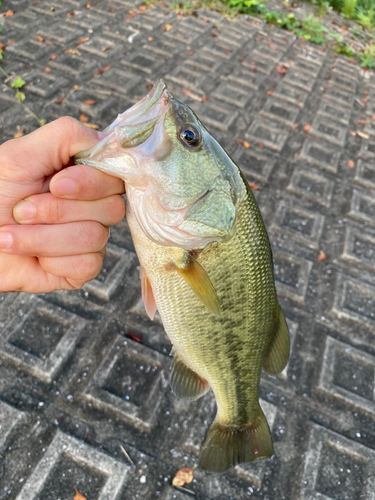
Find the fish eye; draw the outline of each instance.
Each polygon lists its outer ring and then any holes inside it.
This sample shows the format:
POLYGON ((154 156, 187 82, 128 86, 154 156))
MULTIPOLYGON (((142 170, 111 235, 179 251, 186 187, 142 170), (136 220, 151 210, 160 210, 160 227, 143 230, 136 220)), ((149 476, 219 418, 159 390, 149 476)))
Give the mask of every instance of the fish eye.
POLYGON ((181 141, 190 146, 197 146, 199 143, 201 138, 199 132, 194 126, 190 125, 185 125, 181 130, 179 135, 181 141))

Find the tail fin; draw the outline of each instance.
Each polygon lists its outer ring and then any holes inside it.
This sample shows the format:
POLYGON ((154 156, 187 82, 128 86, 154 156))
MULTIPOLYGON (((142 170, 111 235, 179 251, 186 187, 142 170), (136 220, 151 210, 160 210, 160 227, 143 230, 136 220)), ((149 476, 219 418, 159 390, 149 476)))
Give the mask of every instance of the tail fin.
POLYGON ((273 445, 267 421, 260 407, 259 408, 259 414, 252 422, 246 425, 223 425, 215 421, 209 431, 200 453, 199 464, 202 469, 213 472, 224 472, 235 465, 263 458, 268 458, 272 456, 273 452, 273 445))

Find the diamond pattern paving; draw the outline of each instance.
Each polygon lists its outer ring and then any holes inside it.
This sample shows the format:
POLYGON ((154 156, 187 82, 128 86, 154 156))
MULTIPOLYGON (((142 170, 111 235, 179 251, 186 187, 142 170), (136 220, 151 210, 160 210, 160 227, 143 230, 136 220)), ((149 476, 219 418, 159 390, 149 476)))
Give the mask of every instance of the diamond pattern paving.
MULTIPOLYGON (((198 451, 215 412, 212 393, 193 403, 177 400, 169 390, 170 346, 158 316, 150 323, 141 301, 137 262, 126 220, 113 229, 102 273, 82 290, 39 295, 7 294, 0 295, 0 500, 74 499, 74 486, 89 500, 177 499, 224 500, 375 499, 375 415, 375 121, 375 76, 342 57, 246 16, 231 22, 212 11, 199 11, 197 17, 178 17, 164 5, 137 10, 131 0, 73 0, 47 1, 7 0, 5 10, 14 9, 15 15, 2 18, 1 42, 7 44, 2 65, 8 73, 20 74, 25 81, 26 105, 47 122, 67 114, 79 118, 82 112, 101 129, 145 94, 156 78, 164 77, 173 95, 190 105, 242 168, 248 180, 261 188, 255 192, 269 232, 274 254, 277 290, 291 331, 291 356, 287 367, 278 377, 262 376, 260 400, 269 421, 275 445, 275 456, 271 460, 240 466, 220 477, 195 469, 195 480, 184 491, 173 488, 170 482, 177 468, 196 465, 198 451), (322 249, 326 259, 316 259, 322 249)), ((12 139, 19 125, 30 133, 38 124, 14 100, 14 94, 3 82, 0 97, 0 140, 12 139)))

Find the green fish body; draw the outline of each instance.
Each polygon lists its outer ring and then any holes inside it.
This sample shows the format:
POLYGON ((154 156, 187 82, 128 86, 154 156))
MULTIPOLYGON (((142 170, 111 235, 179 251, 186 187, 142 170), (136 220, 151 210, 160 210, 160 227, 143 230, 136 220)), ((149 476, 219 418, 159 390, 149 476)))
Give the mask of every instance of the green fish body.
POLYGON ((127 218, 141 266, 142 294, 146 309, 152 319, 158 309, 165 329, 174 347, 174 358, 170 381, 173 392, 179 397, 192 400, 199 398, 211 388, 217 402, 217 415, 202 446, 199 463, 202 469, 220 473, 237 464, 271 456, 273 447, 268 425, 259 403, 258 392, 262 366, 269 374, 276 374, 285 367, 289 354, 289 332, 275 292, 271 249, 263 221, 252 192, 238 168, 206 130, 189 108, 175 100, 166 90, 164 82, 160 81, 154 87, 149 96, 129 110, 122 121, 119 116, 116 127, 110 126, 103 144, 78 155, 76 162, 86 163, 125 180, 127 193, 127 218), (119 137, 125 137, 125 141, 118 147, 119 137))

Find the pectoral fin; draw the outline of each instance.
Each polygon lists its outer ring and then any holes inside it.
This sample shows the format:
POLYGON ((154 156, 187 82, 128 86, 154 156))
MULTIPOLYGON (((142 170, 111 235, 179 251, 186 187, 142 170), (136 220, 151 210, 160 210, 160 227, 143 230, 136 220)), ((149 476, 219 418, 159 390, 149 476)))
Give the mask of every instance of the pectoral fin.
POLYGON ((141 288, 142 292, 142 299, 144 303, 145 309, 147 313, 151 320, 153 320, 156 312, 157 308, 152 289, 150 281, 149 281, 143 266, 141 266, 140 269, 141 288))
POLYGON ((172 390, 176 396, 182 399, 195 400, 205 394, 209 389, 209 384, 186 365, 176 353, 174 357, 170 379, 170 383, 172 390))
POLYGON ((285 367, 288 361, 289 357, 290 344, 289 337, 289 332, 287 324, 282 312, 279 308, 279 326, 268 355, 263 359, 263 367, 265 371, 269 374, 274 375, 282 371, 285 367))
POLYGON ((216 314, 220 313, 220 305, 218 296, 212 283, 207 273, 196 259, 189 253, 184 267, 174 266, 177 271, 189 285, 199 298, 210 310, 216 314))

